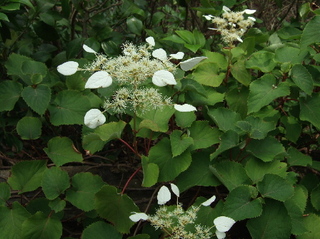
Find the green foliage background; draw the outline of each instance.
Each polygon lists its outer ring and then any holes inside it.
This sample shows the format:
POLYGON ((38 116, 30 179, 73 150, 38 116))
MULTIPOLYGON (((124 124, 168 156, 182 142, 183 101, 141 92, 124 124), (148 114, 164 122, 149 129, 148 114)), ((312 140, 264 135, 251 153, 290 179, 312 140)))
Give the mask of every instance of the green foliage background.
POLYGON ((0 155, 1 163, 0 178, 0 239, 59 238, 111 238, 161 238, 159 233, 144 223, 134 224, 129 218, 130 213, 140 211, 153 212, 156 205, 153 193, 164 183, 175 182, 183 193, 181 199, 185 207, 196 204, 199 197, 208 197, 215 193, 219 201, 213 206, 199 211, 198 222, 211 227, 214 217, 225 215, 238 221, 228 234, 228 238, 276 238, 280 239, 293 238, 303 239, 320 238, 320 186, 319 176, 320 82, 319 75, 320 51, 319 42, 320 12, 316 3, 296 1, 249 1, 182 0, 178 1, 113 0, 107 1, 55 0, 2 0, 0 7, 0 62, 0 128, 0 155), (103 97, 111 97, 113 88, 93 90, 83 89, 89 74, 83 71, 67 77, 58 74, 56 67, 66 61, 75 60, 82 66, 95 58, 82 50, 83 44, 111 57, 121 54, 121 45, 128 41, 139 45, 149 36, 153 36, 160 47, 171 53, 183 50, 186 59, 197 56, 207 56, 193 70, 176 74, 177 86, 162 90, 178 103, 188 103, 197 107, 197 112, 180 113, 169 109, 142 114, 133 119, 132 115, 107 115, 107 123, 93 130, 83 125, 83 118, 88 109, 101 107, 103 97), (224 47, 217 32, 209 30, 210 23, 203 18, 204 14, 220 15, 223 5, 241 11, 247 8, 258 9, 256 26, 246 33, 242 43, 233 48, 224 47), (270 7, 273 18, 263 10, 270 7))

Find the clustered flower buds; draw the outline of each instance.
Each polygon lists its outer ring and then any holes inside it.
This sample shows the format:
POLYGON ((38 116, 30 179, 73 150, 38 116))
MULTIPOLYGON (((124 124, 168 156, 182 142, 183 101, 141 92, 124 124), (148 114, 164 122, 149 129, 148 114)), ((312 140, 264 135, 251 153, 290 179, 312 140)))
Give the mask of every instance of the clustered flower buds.
POLYGON ((247 9, 243 11, 235 12, 231 11, 228 7, 224 6, 223 11, 222 17, 218 17, 210 15, 203 15, 207 20, 211 20, 215 24, 216 28, 210 28, 208 29, 220 31, 222 40, 229 45, 232 46, 235 41, 243 42, 241 38, 248 28, 252 27, 254 24, 256 19, 250 16, 245 18, 245 15, 249 15, 254 14, 256 10, 247 9))
MULTIPOLYGON (((179 52, 168 56, 165 50, 161 48, 153 50, 155 42, 152 36, 146 39, 147 44, 137 46, 131 43, 127 43, 123 45, 122 53, 119 57, 110 58, 103 54, 99 54, 87 45, 83 45, 83 49, 89 53, 95 54, 96 59, 81 70, 78 63, 74 61, 69 61, 62 64, 57 67, 58 72, 67 76, 74 74, 78 71, 82 71, 93 72, 85 84, 86 89, 106 88, 115 83, 116 87, 111 98, 105 99, 104 109, 110 113, 125 113, 141 111, 142 112, 149 110, 160 108, 165 105, 172 105, 178 111, 184 112, 197 111, 194 106, 187 104, 180 105, 172 103, 172 99, 160 93, 156 87, 163 87, 169 85, 173 86, 177 84, 174 74, 177 67, 169 60, 174 59, 181 60, 184 56, 184 52, 179 52)), ((105 122, 105 118, 100 110, 95 109, 88 111, 84 118, 84 124, 91 128, 95 128, 101 125, 105 122)), ((195 57, 179 63, 182 70, 187 71, 191 69, 206 57, 195 57)))
MULTIPOLYGON (((160 206, 154 215, 148 215, 145 213, 141 213, 135 212, 129 217, 133 222, 137 222, 141 220, 149 221, 154 228, 163 230, 170 239, 208 239, 213 237, 212 227, 216 227, 215 235, 219 239, 224 239, 226 236, 226 232, 232 227, 235 222, 233 219, 225 216, 220 216, 214 219, 213 224, 211 227, 195 223, 197 216, 197 214, 201 206, 210 206, 215 200, 217 196, 213 196, 197 207, 193 206, 186 210, 183 209, 181 204, 177 203, 176 207, 173 209, 164 205, 171 200, 171 194, 169 188, 163 185, 158 192, 157 197, 158 203, 160 206), (193 226, 193 230, 189 229, 193 226)), ((170 183, 171 191, 176 195, 177 199, 180 195, 178 187, 174 184, 170 183)))

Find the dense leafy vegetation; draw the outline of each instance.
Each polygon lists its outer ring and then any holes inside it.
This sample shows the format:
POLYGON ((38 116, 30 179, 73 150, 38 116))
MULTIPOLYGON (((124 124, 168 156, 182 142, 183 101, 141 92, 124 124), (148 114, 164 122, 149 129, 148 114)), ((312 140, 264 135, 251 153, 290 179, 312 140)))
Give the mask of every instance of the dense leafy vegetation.
MULTIPOLYGON (((0 7, 1 59, 0 102, 0 125, 2 129, 0 136, 1 179, 0 186, 0 238, 34 238, 55 239, 61 238, 106 239, 135 238, 139 239, 158 238, 179 238, 170 230, 155 230, 143 213, 144 221, 135 222, 129 217, 138 212, 154 215, 163 207, 170 216, 179 209, 178 216, 195 211, 194 226, 186 225, 185 230, 193 234, 199 224, 215 237, 216 228, 222 228, 216 218, 231 218, 236 223, 225 231, 227 238, 279 239, 294 238, 303 239, 320 238, 320 165, 319 161, 320 97, 320 51, 319 40, 320 12, 315 4, 295 1, 289 6, 283 1, 274 1, 274 13, 285 9, 276 24, 268 25, 260 8, 268 1, 262 1, 260 6, 252 1, 216 1, 212 0, 190 1, 147 1, 143 0, 103 1, 64 0, 59 1, 3 0, 0 7), (136 94, 126 98, 130 107, 137 101, 145 107, 125 108, 121 112, 112 110, 111 104, 119 103, 119 91, 123 85, 119 79, 102 88, 93 83, 94 87, 88 87, 87 81, 97 69, 107 71, 103 64, 127 53, 122 51, 130 44, 137 47, 145 45, 147 37, 153 37, 155 44, 149 53, 168 68, 154 82, 153 75, 146 75, 142 85, 125 85, 127 92, 136 94), (209 30, 217 26, 203 16, 220 16, 229 11, 224 5, 237 13, 253 7, 258 7, 258 13, 244 12, 244 16, 257 18, 240 39, 227 43, 220 30, 209 30), (178 186, 181 196, 173 186, 173 197, 179 197, 182 206, 173 199, 163 206, 157 204, 157 191, 170 183, 178 186), (151 107, 150 97, 139 98, 146 89, 153 89, 167 99, 162 107, 151 107), (76 62, 74 74, 60 74, 56 68, 66 62, 76 62), (99 123, 87 124, 84 118, 91 109, 98 109, 99 123), (216 199, 210 206, 205 203, 214 195, 216 199), (297 14, 289 14, 292 7, 298 9, 297 14), (169 71, 175 79, 168 80, 169 71), (180 53, 169 59, 167 55, 180 53), (143 88, 137 93, 138 86, 143 88)), ((239 25, 226 25, 228 30, 239 25)), ((172 226, 179 223, 173 220, 172 226)))

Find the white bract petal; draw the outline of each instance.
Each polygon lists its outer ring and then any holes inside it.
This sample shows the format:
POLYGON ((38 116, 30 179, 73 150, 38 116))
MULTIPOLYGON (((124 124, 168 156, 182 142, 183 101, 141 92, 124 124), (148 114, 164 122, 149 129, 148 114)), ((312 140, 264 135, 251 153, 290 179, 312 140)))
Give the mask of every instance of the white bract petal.
POLYGON ((217 238, 218 239, 224 239, 226 237, 226 233, 225 232, 221 232, 217 230, 215 233, 217 238))
POLYGON ((158 204, 161 205, 162 205, 168 202, 171 198, 171 194, 169 190, 166 186, 162 186, 158 192, 157 196, 158 204))
POLYGON ((182 52, 178 52, 175 54, 170 54, 170 57, 174 59, 182 59, 184 57, 184 53, 182 52))
POLYGON ((225 12, 230 12, 231 11, 228 7, 224 6, 223 6, 222 10, 225 12))
POLYGON ((185 104, 181 105, 177 104, 174 104, 174 107, 177 111, 182 112, 188 112, 197 111, 196 107, 193 106, 189 104, 185 104))
POLYGON ((239 37, 235 38, 240 42, 243 42, 243 40, 239 37))
POLYGON ((256 11, 257 10, 249 9, 245 9, 243 12, 247 14, 254 14, 256 11))
POLYGON ((215 201, 216 197, 214 194, 213 196, 201 204, 204 206, 208 206, 212 204, 211 203, 215 201))
POLYGON ((96 53, 96 51, 84 44, 83 43, 83 48, 86 52, 91 53, 96 53))
POLYGON ((224 216, 220 216, 220 217, 215 218, 213 222, 217 230, 221 232, 226 232, 233 226, 235 222, 236 221, 232 219, 232 218, 224 216))
POLYGON ((171 183, 170 182, 171 189, 174 194, 178 197, 180 196, 180 192, 179 189, 175 184, 171 183))
POLYGON ((147 37, 146 40, 147 43, 152 46, 155 46, 155 41, 153 37, 151 36, 149 37, 147 37))
POLYGON ((88 127, 92 129, 93 129, 105 123, 106 119, 106 118, 100 110, 96 109, 91 109, 85 114, 84 119, 84 124, 88 127))
POLYGON ((134 222, 137 222, 141 220, 148 220, 148 218, 149 218, 147 214, 143 213, 139 213, 135 212, 133 214, 129 216, 129 219, 134 222))
POLYGON ((203 60, 208 58, 203 56, 202 56, 200 57, 195 57, 182 62, 180 62, 180 66, 182 70, 186 71, 190 70, 195 66, 203 60))
POLYGON ((77 71, 79 64, 77 62, 73 61, 69 61, 67 62, 66 62, 62 64, 57 67, 57 71, 61 74, 67 76, 72 75, 77 72, 77 71))
POLYGON ((206 18, 206 20, 213 20, 211 19, 215 16, 211 15, 204 15, 202 16, 206 18))
POLYGON ((256 18, 252 17, 249 17, 247 18, 254 22, 256 21, 256 18))
POLYGON ((112 83, 112 77, 105 71, 100 71, 96 72, 92 75, 89 78, 85 85, 85 88, 88 89, 104 88, 110 86, 112 83))
POLYGON ((167 54, 165 50, 161 48, 160 48, 158 49, 157 49, 152 52, 152 56, 162 61, 167 60, 167 54))
POLYGON ((155 85, 160 87, 168 85, 176 85, 177 83, 175 79, 173 74, 170 72, 166 70, 159 70, 155 72, 152 78, 152 81, 155 85))

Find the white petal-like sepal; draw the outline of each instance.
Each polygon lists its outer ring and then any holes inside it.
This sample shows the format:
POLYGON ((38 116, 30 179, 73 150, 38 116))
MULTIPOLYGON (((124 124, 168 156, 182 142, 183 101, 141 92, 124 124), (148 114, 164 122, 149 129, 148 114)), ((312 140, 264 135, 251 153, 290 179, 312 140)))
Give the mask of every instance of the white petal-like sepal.
POLYGON ((175 79, 173 74, 170 72, 166 70, 159 70, 155 72, 152 78, 152 81, 155 85, 160 87, 168 85, 176 85, 177 83, 175 79))
POLYGON ((146 38, 146 42, 151 46, 155 46, 155 41, 153 37, 151 36, 146 38))
POLYGON ((158 204, 161 205, 162 205, 168 202, 171 198, 171 194, 169 190, 166 186, 162 186, 158 192, 157 196, 158 204))
POLYGON ((256 18, 252 17, 249 17, 247 18, 254 22, 256 21, 256 18))
POLYGON ((256 11, 257 10, 249 9, 245 9, 243 12, 247 14, 254 14, 256 11))
POLYGON ((105 88, 111 85, 112 83, 112 77, 105 71, 100 71, 96 72, 92 75, 89 78, 85 85, 85 88, 88 89, 105 88))
POLYGON ((94 53, 95 55, 96 51, 84 44, 83 43, 83 48, 86 52, 90 53, 94 53))
POLYGON ((167 60, 167 54, 165 50, 161 48, 160 48, 158 49, 157 49, 152 52, 152 56, 162 61, 167 60))
POLYGON ((148 220, 148 218, 149 218, 147 214, 143 213, 139 213, 135 212, 133 214, 129 216, 130 220, 134 222, 137 222, 141 220, 148 220))
POLYGON ((236 221, 232 219, 232 218, 224 216, 220 216, 220 217, 215 218, 213 222, 217 230, 221 232, 226 232, 233 226, 235 222, 236 221))
POLYGON ((174 59, 179 59, 179 60, 183 58, 184 57, 184 53, 182 52, 178 52, 175 54, 170 54, 170 57, 174 59))
POLYGON ((84 124, 88 127, 92 129, 93 129, 105 123, 106 122, 106 118, 100 110, 96 109, 91 109, 85 114, 84 119, 84 124))
POLYGON ((225 6, 223 6, 222 10, 225 12, 230 12, 231 11, 230 8, 229 8, 225 6))
POLYGON ((212 204, 211 203, 215 201, 216 197, 215 195, 213 196, 201 204, 204 206, 208 206, 212 204))
POLYGON ((73 61, 70 61, 66 62, 62 64, 57 67, 57 71, 61 74, 67 76, 72 75, 77 72, 79 64, 77 62, 73 61))
POLYGON ((206 20, 212 20, 213 17, 214 19, 214 16, 212 15, 204 15, 202 16, 206 18, 206 20))
POLYGON ((226 233, 225 232, 221 232, 217 230, 216 230, 215 234, 216 234, 217 239, 224 239, 226 237, 226 233))
POLYGON ((170 182, 171 189, 174 194, 178 197, 180 196, 180 192, 179 189, 175 184, 171 183, 170 182))
POLYGON ((180 66, 182 70, 186 71, 190 70, 195 66, 203 60, 208 58, 203 56, 202 56, 200 57, 195 57, 182 62, 180 62, 180 66))
POLYGON ((197 111, 196 107, 193 106, 189 104, 185 104, 181 105, 177 104, 174 104, 174 107, 177 111, 182 112, 188 112, 197 111))

